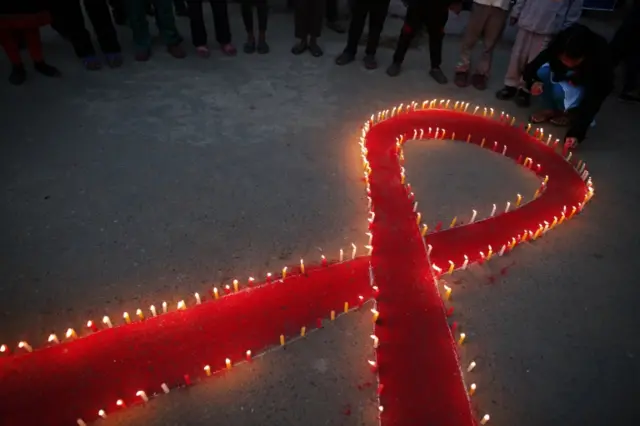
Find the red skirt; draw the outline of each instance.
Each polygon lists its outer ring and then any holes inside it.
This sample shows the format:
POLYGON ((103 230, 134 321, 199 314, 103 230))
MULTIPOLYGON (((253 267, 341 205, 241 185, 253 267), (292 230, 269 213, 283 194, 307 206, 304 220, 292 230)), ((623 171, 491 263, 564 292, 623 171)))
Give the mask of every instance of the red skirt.
POLYGON ((0 15, 0 29, 14 30, 17 29, 30 29, 37 28, 51 24, 51 18, 49 12, 44 11, 33 14, 18 14, 0 15))

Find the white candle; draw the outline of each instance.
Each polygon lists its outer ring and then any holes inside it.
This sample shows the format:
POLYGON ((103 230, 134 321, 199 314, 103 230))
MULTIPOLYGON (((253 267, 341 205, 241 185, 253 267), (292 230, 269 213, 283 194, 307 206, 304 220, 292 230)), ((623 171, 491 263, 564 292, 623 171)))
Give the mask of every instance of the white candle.
POLYGON ((145 392, 141 390, 136 393, 136 396, 140 397, 144 402, 148 402, 149 400, 149 399, 145 392))
POLYGON ((504 244, 499 252, 499 256, 503 256, 506 249, 506 243, 505 246, 504 244))
POLYGON ((48 339, 48 342, 51 343, 59 343, 59 340, 55 334, 51 334, 48 339))
POLYGON ((166 301, 162 303, 162 307, 163 313, 167 313, 168 309, 168 305, 166 301))
POLYGON ((469 365, 467 369, 467 372, 471 372, 476 366, 476 362, 474 361, 472 361, 469 365))
POLYGON ((156 306, 152 305, 150 307, 150 312, 151 312, 153 317, 156 317, 157 316, 157 312, 155 307, 156 306))
POLYGON ((505 212, 506 214, 509 210, 510 206, 510 202, 507 202, 506 205, 505 212))
POLYGON ((464 270, 466 270, 468 266, 469 260, 468 256, 466 255, 464 255, 465 260, 464 261, 462 268, 464 270))
POLYGON ((490 419, 490 416, 487 414, 485 414, 480 422, 481 425, 484 425, 488 423, 490 419))
POLYGON ((343 249, 340 249, 340 252, 339 261, 342 262, 344 261, 344 253, 343 249))
POLYGON ((101 409, 98 413, 100 417, 104 418, 108 417, 107 416, 105 411, 101 409))
POLYGON ((104 316, 103 319, 103 323, 109 327, 110 328, 114 327, 113 326, 108 316, 104 316))
POLYGON ((431 247, 433 246, 429 244, 428 247, 428 253, 426 254, 430 255, 433 247, 431 247))
POLYGON ((474 223, 477 215, 477 211, 475 210, 473 210, 473 213, 471 218, 470 223, 474 223))
POLYGON ((373 247, 372 245, 368 245, 364 247, 368 249, 368 255, 371 255, 372 253, 373 247))
POLYGON ((162 389, 165 394, 167 394, 171 391, 170 390, 166 383, 162 383, 161 386, 162 389))
POLYGON ((196 302, 198 305, 201 304, 201 298, 199 294, 199 293, 196 292, 194 295, 196 300, 196 302))
POLYGON ((353 243, 352 244, 352 260, 355 259, 357 250, 357 246, 353 243))
POLYGON ((493 204, 493 206, 490 217, 493 217, 495 215, 496 209, 496 204, 493 204))
POLYGON ((372 335, 370 336, 373 341, 373 344, 374 348, 378 348, 379 342, 378 336, 372 335))

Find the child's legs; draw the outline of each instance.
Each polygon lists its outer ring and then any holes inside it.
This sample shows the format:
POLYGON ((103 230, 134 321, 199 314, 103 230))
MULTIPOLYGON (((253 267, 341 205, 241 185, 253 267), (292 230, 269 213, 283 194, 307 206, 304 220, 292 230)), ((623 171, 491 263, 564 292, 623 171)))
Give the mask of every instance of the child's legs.
POLYGON ((17 40, 14 31, 5 29, 0 29, 0 43, 4 49, 7 56, 10 61, 13 65, 21 65, 22 61, 17 40))
POLYGON ((173 8, 173 0, 153 0, 153 4, 155 8, 156 23, 162 38, 167 46, 173 46, 178 45, 182 42, 182 38, 177 30, 173 8))
POLYGON ((34 62, 43 62, 43 51, 42 44, 39 31, 39 28, 32 28, 24 31, 27 48, 31 57, 34 62))
POLYGON ((519 29, 516 36, 516 39, 512 48, 510 59, 504 82, 505 86, 514 87, 520 87, 522 74, 529 58, 530 44, 534 33, 523 29, 519 29))
POLYGON ((133 40, 137 50, 149 50, 151 47, 151 40, 146 13, 148 4, 148 0, 125 0, 125 4, 127 8, 127 18, 132 31, 133 40))

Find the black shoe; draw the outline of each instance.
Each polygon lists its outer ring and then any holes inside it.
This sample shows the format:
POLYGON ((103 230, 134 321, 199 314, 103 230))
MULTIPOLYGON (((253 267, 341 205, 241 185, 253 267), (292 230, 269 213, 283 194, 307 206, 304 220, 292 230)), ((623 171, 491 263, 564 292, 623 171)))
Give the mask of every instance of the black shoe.
POLYGON ((249 54, 253 54, 256 50, 256 41, 254 40, 248 40, 248 41, 244 43, 243 48, 244 53, 249 54))
POLYGON ((497 92, 496 93, 496 98, 500 100, 509 100, 513 99, 516 95, 518 91, 519 90, 515 87, 509 86, 505 86, 497 92))
POLYGON ((386 71, 387 75, 391 77, 395 77, 399 75, 401 71, 401 65, 400 63, 396 63, 394 62, 388 67, 386 71))
POLYGON ((346 65, 354 61, 355 59, 355 55, 351 53, 347 52, 343 52, 336 58, 335 63, 340 66, 346 65))
POLYGON ((338 21, 328 21, 326 24, 327 28, 328 28, 339 34, 342 34, 346 32, 345 27, 338 21))
POLYGON ((270 48, 266 41, 264 40, 259 40, 257 46, 257 53, 260 54, 266 54, 270 52, 270 48))
POLYGON ((291 52, 295 55, 299 55, 303 53, 307 50, 309 46, 307 41, 305 40, 301 40, 292 47, 291 52))
POLYGON ((375 69, 379 66, 378 65, 377 61, 374 55, 366 54, 363 60, 364 65, 366 69, 371 70, 375 69))
POLYGON ((19 65, 13 65, 12 70, 9 77, 9 82, 14 85, 22 85, 26 80, 26 70, 23 64, 19 65))
POLYGON ((317 57, 322 57, 324 53, 320 46, 315 42, 311 42, 308 46, 310 52, 312 56, 317 57))
POLYGON ((448 83, 448 80, 440 68, 433 68, 429 71, 429 75, 439 84, 443 85, 448 83))
POLYGON ((517 93, 515 94, 514 98, 513 98, 517 106, 524 108, 529 107, 531 103, 531 94, 526 92, 522 89, 518 89, 517 93))
POLYGON ((107 65, 111 68, 117 68, 123 65, 123 58, 121 53, 107 53, 109 54, 105 54, 107 65))
POLYGON ((619 100, 624 102, 635 103, 640 103, 640 95, 636 94, 632 92, 624 92, 619 95, 619 100))
POLYGON ((61 76, 61 74, 59 70, 55 67, 48 64, 43 61, 42 62, 38 62, 34 63, 34 67, 36 71, 48 77, 57 77, 61 76))

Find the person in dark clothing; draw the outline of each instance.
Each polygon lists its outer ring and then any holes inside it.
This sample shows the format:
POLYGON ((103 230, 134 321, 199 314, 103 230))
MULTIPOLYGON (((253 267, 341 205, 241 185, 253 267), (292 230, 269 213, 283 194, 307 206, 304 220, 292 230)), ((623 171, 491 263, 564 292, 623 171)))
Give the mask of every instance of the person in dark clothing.
POLYGON ((341 34, 345 32, 345 28, 343 27, 339 20, 339 15, 338 0, 325 0, 326 7, 325 12, 326 26, 330 29, 337 33, 341 34))
POLYGON ((90 34, 86 27, 82 10, 82 3, 93 27, 99 44, 108 65, 113 68, 121 66, 122 62, 121 48, 109 8, 106 0, 81 0, 70 0, 51 2, 51 12, 56 30, 62 34, 73 46, 76 56, 81 59, 86 69, 91 70, 97 70, 101 68, 102 64, 96 53, 90 34))
POLYGON ((447 22, 450 9, 457 14, 462 10, 462 4, 457 0, 432 0, 428 1, 410 0, 408 6, 404 24, 401 31, 393 58, 393 62, 386 71, 389 76, 396 76, 401 72, 401 67, 412 40, 420 29, 425 25, 428 33, 431 67, 429 73, 434 80, 440 84, 445 84, 449 81, 441 69, 444 29, 447 22))
POLYGON ((124 0, 109 0, 109 5, 111 9, 114 22, 118 25, 122 26, 126 26, 126 16, 124 0))
MULTIPOLYGON (((227 0, 211 0, 210 4, 212 11, 216 36, 216 40, 219 44, 223 53, 228 56, 235 56, 237 52, 236 48, 231 43, 231 34, 227 4, 227 0)), ((193 45, 195 46, 198 55, 205 58, 210 56, 210 52, 207 43, 207 35, 203 12, 203 0, 187 0, 188 11, 190 22, 190 26, 193 45)))
POLYGON ((189 16, 188 13, 188 8, 186 0, 174 0, 174 8, 176 16, 182 17, 186 17, 189 16))
POLYGON ((324 0, 296 0, 294 13, 295 17, 295 37, 300 40, 295 44, 291 50, 293 54, 298 55, 302 54, 307 50, 315 57, 319 57, 323 55, 323 51, 317 43, 317 38, 321 36, 322 25, 324 17, 324 0))
POLYGON ((365 51, 364 64, 367 69, 373 69, 377 68, 376 53, 390 4, 390 0, 355 0, 352 7, 351 18, 348 31, 347 45, 342 53, 336 59, 336 64, 342 66, 350 63, 354 61, 357 53, 358 45, 363 33, 366 19, 369 17, 369 29, 366 47, 365 51))
MULTIPOLYGON (((131 27, 136 51, 135 58, 138 61, 148 61, 151 55, 151 38, 146 13, 149 0, 126 0, 125 4, 127 7, 126 14, 129 25, 131 27)), ((187 56, 181 46, 183 39, 177 29, 173 9, 172 0, 152 0, 155 11, 155 19, 162 38, 167 47, 169 54, 175 58, 181 59, 187 56)))
POLYGON ((241 0, 241 9, 242 17, 247 35, 247 41, 244 45, 244 52, 250 54, 256 51, 260 54, 265 54, 269 52, 269 47, 266 41, 266 34, 268 18, 268 7, 267 0, 241 0), (253 13, 254 8, 256 9, 258 21, 258 40, 256 46, 256 40, 254 28, 253 13))
POLYGON ((12 66, 9 82, 15 85, 22 85, 26 79, 26 70, 20 54, 20 38, 24 39, 36 71, 48 77, 55 77, 60 75, 60 70, 44 62, 42 44, 39 29, 43 26, 50 24, 51 18, 44 2, 35 0, 1 0, 0 5, 0 42, 12 66))
POLYGON ((526 66, 523 74, 524 90, 535 96, 539 94, 544 104, 544 109, 532 115, 530 119, 531 123, 542 123, 547 121, 560 126, 569 126, 565 138, 565 150, 576 148, 585 138, 588 130, 594 123, 594 119, 604 101, 613 89, 614 71, 608 43, 603 37, 580 24, 575 24, 556 35, 542 52, 526 66))
POLYGON ((638 84, 640 73, 640 50, 638 47, 640 44, 640 0, 636 0, 631 10, 622 23, 616 32, 610 44, 612 55, 612 62, 615 69, 622 62, 624 66, 624 80, 622 89, 619 98, 624 101, 633 102, 640 102, 640 96, 638 84))

